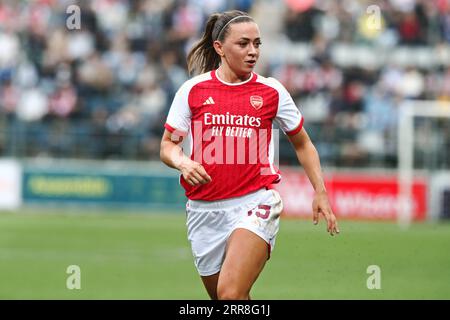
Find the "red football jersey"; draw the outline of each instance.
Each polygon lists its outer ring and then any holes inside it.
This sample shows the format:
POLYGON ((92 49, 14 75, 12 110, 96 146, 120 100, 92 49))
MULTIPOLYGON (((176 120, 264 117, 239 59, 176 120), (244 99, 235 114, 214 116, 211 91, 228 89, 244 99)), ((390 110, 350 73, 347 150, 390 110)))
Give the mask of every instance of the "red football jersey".
POLYGON ((188 150, 184 149, 191 159, 202 164, 212 179, 210 183, 191 187, 181 175, 180 182, 185 189, 187 197, 192 200, 213 201, 241 196, 278 182, 281 178, 279 170, 274 166, 273 121, 277 122, 282 130, 289 135, 297 134, 303 126, 303 118, 288 92, 281 83, 273 78, 266 78, 253 73, 247 81, 236 83, 227 83, 217 77, 217 69, 186 81, 177 92, 170 109, 165 126, 167 130, 176 135, 183 135, 188 150))

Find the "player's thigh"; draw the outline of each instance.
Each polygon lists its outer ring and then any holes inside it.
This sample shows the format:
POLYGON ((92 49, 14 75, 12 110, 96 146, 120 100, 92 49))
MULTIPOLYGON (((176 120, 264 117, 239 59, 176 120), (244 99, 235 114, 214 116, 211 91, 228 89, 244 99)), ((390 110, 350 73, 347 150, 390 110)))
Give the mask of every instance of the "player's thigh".
POLYGON ((232 233, 228 241, 225 258, 223 263, 218 282, 218 295, 219 299, 247 299, 252 286, 258 277, 264 266, 268 258, 269 252, 267 242, 253 232, 243 228, 237 228, 232 233))
POLYGON ((212 300, 216 300, 218 299, 217 294, 217 289, 218 281, 220 273, 218 273, 208 276, 201 276, 202 281, 208 293, 208 294, 212 300))

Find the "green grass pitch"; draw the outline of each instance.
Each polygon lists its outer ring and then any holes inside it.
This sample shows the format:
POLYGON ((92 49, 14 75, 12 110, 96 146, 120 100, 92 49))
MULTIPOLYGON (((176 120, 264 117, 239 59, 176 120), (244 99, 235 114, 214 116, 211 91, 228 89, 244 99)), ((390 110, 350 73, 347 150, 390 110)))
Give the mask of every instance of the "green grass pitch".
MULTIPOLYGON (((71 210, 41 210, 19 212, 0 212, 0 299, 208 299, 194 266, 189 244, 186 237, 185 215, 181 211, 172 213, 112 212, 90 209, 81 209, 76 214, 71 210), (69 265, 78 265, 81 270, 81 289, 68 290, 65 281, 71 275, 66 272, 69 265)), ((274 252, 251 293, 255 299, 450 299, 450 225, 446 223, 433 224, 425 223, 412 225, 410 229, 403 231, 394 223, 340 221, 341 235, 332 237, 326 233, 323 221, 316 227, 311 221, 282 219, 274 252), (378 265, 381 271, 381 289, 369 290, 365 284, 371 275, 366 272, 369 265, 378 265)))

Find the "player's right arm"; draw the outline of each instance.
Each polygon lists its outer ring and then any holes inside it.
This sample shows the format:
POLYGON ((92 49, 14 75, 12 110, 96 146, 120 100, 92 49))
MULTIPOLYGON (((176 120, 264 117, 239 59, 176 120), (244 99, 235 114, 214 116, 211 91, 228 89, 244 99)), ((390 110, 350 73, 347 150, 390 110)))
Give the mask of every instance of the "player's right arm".
POLYGON ((166 129, 161 140, 160 153, 161 161, 170 167, 179 170, 186 182, 193 186, 204 184, 211 182, 211 178, 201 164, 192 160, 185 155, 180 145, 182 141, 182 136, 177 136, 166 129))
POLYGON ((185 154, 180 146, 184 136, 186 136, 190 130, 192 114, 189 104, 189 93, 193 86, 198 80, 191 79, 183 84, 176 93, 170 108, 165 125, 165 131, 161 140, 160 153, 161 161, 170 167, 180 171, 184 179, 189 185, 194 186, 210 182, 211 178, 201 164, 192 160, 185 154))

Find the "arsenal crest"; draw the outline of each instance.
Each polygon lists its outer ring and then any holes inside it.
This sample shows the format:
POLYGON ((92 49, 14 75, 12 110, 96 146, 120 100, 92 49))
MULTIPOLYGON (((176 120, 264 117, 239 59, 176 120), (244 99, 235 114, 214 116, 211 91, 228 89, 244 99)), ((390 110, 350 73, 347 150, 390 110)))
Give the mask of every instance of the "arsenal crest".
POLYGON ((263 105, 263 98, 260 96, 251 96, 250 98, 250 102, 253 107, 257 110, 259 110, 263 105))

